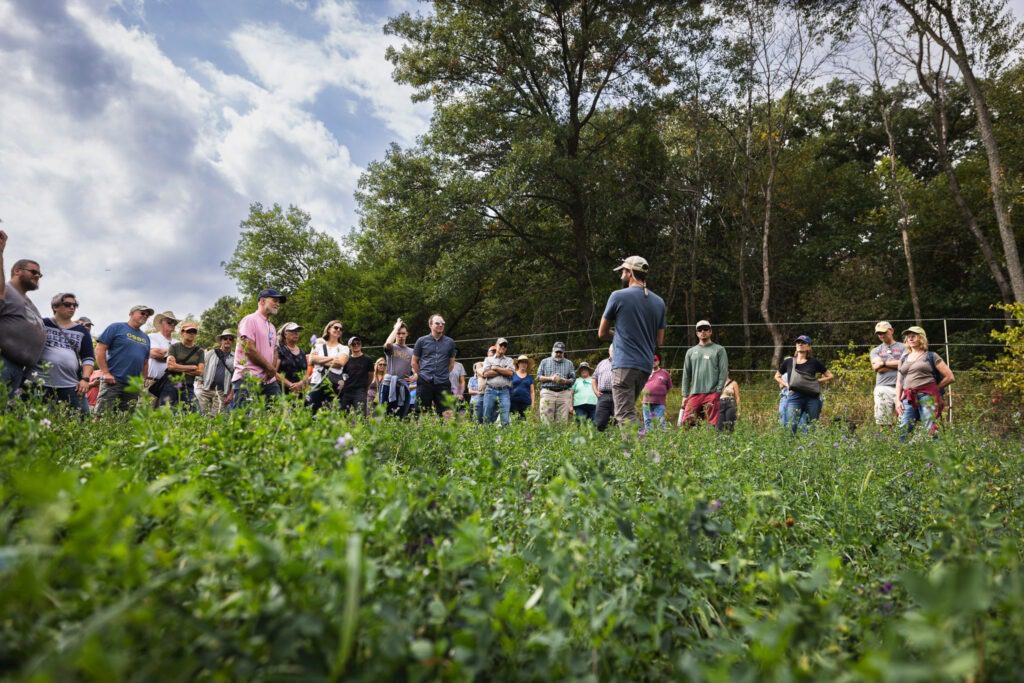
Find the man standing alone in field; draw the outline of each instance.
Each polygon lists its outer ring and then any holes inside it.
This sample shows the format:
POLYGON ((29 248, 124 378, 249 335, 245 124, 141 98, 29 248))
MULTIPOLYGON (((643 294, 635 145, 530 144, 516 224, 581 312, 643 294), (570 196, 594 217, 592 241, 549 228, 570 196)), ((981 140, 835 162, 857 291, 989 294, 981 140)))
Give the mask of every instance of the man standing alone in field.
POLYGON ((896 412, 896 380, 900 360, 905 350, 904 344, 894 339, 894 327, 887 321, 879 321, 875 327, 875 332, 881 343, 870 352, 870 363, 875 374, 874 399, 874 417, 877 426, 891 426, 896 412))
POLYGON ((711 425, 717 427, 719 422, 719 399, 728 375, 728 360, 725 348, 712 341, 712 326, 706 319, 697 322, 696 329, 699 343, 688 350, 684 360, 683 375, 681 388, 684 400, 679 419, 679 426, 692 426, 703 417, 711 425))
POLYGON ((252 377, 259 381, 261 395, 268 399, 280 395, 281 387, 277 380, 277 336, 275 326, 269 321, 269 317, 276 314, 287 298, 276 290, 268 288, 260 292, 257 310, 243 318, 239 324, 232 379, 234 396, 231 407, 235 409, 247 403, 249 399, 248 391, 244 385, 247 378, 252 377))
POLYGON ((429 317, 430 334, 422 336, 416 342, 413 350, 412 369, 416 376, 418 411, 423 412, 433 407, 437 415, 441 416, 445 410, 445 397, 451 394, 450 374, 455 363, 456 350, 454 340, 444 334, 446 324, 441 314, 434 314, 429 317))
POLYGON ((614 355, 612 363, 613 383, 612 389, 616 420, 621 427, 627 422, 639 423, 636 407, 636 401, 653 368, 653 361, 657 348, 664 344, 664 333, 667 326, 666 306, 662 298, 647 289, 648 262, 640 256, 630 256, 614 270, 621 271, 622 289, 611 293, 599 325, 598 336, 603 339, 611 338, 614 323, 614 355))

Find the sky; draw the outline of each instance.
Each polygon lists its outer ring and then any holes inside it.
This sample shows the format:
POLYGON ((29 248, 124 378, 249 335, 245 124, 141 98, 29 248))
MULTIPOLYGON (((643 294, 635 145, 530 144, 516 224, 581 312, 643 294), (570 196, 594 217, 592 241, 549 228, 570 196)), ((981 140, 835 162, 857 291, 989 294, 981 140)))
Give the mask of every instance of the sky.
POLYGON ((38 291, 30 295, 45 316, 50 314, 49 299, 59 291, 78 294, 81 310, 100 327, 125 319, 135 303, 197 317, 220 296, 237 293, 220 264, 230 258, 250 203, 297 205, 313 215, 313 226, 341 238, 359 224, 353 195, 360 175, 370 162, 383 158, 389 144, 410 145, 429 125, 430 105, 411 103, 411 88, 394 84, 384 51, 398 41, 381 30, 386 19, 403 11, 424 12, 430 8, 409 0, 0 0, 0 228, 9 234, 4 270, 19 258, 37 259, 44 274, 38 291))

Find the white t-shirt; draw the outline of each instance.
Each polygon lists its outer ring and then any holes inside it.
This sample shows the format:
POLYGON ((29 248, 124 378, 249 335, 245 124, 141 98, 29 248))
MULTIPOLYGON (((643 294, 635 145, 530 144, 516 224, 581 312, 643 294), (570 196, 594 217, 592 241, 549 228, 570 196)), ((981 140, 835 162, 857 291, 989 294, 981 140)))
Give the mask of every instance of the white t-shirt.
MULTIPOLYGON (((336 358, 342 355, 350 356, 350 352, 349 347, 343 344, 339 344, 332 348, 324 342, 320 342, 314 346, 311 352, 318 355, 325 355, 331 358, 336 358), (326 347, 326 354, 324 352, 326 347)), ((327 366, 315 364, 310 385, 315 386, 319 385, 328 370, 327 366)))
MULTIPOLYGON (((167 367, 167 360, 160 361, 150 357, 149 361, 147 378, 155 380, 160 378, 165 374, 167 367)), ((172 342, 166 338, 159 332, 148 334, 150 341, 150 346, 151 350, 156 349, 168 350, 172 342)))

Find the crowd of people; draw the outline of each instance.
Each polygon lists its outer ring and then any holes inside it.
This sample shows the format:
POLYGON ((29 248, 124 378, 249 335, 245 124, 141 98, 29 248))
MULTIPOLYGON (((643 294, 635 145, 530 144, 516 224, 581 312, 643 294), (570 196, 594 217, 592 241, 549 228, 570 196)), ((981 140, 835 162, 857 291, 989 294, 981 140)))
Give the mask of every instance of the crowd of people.
MULTIPOLYGON (((592 369, 588 362, 573 363, 559 340, 533 373, 528 355, 509 356, 509 340, 500 336, 468 375, 441 313, 428 317, 428 332, 409 345, 409 326, 399 317, 383 345, 384 356, 374 360, 363 353, 364 340, 357 335, 345 339, 343 322, 332 319, 304 350, 300 342, 304 327, 294 322, 272 323, 286 297, 272 287, 259 292, 257 309, 241 319, 236 329, 222 329, 212 349, 197 346, 198 324, 141 304, 130 307, 126 321, 112 323, 94 337, 92 320, 77 314, 79 303, 73 292, 56 293, 50 300, 52 315, 44 318, 29 297, 43 276, 39 262, 24 258, 13 263, 9 282, 0 282, 0 377, 9 397, 37 394, 44 400, 67 404, 87 415, 130 409, 140 400, 211 415, 246 406, 256 392, 269 400, 286 393, 303 401, 313 413, 329 408, 366 415, 377 405, 399 420, 414 412, 463 413, 482 423, 508 425, 514 417, 525 418, 535 405, 542 422, 589 421, 603 432, 610 424, 637 425, 641 431, 666 427, 666 403, 674 384, 659 355, 667 325, 665 302, 647 287, 648 261, 633 255, 617 267, 623 287, 610 295, 597 334, 610 342, 607 356, 592 369), (147 334, 142 328, 151 320, 154 331, 147 334)), ((917 424, 934 436, 943 407, 945 389, 955 378, 942 358, 928 349, 927 335, 920 326, 908 327, 897 342, 893 326, 884 320, 874 327, 879 343, 869 354, 875 376, 874 417, 879 426, 899 422, 901 438, 906 438, 917 424)), ((735 427, 741 403, 739 384, 729 376, 727 349, 713 341, 712 323, 703 319, 695 325, 697 343, 685 353, 678 426, 706 423, 726 432, 735 427)), ((834 378, 827 366, 813 355, 811 337, 798 335, 793 355, 784 359, 774 377, 780 389, 779 422, 794 433, 820 418, 823 386, 834 378)), ((7 239, 0 230, 0 273, 7 239)))

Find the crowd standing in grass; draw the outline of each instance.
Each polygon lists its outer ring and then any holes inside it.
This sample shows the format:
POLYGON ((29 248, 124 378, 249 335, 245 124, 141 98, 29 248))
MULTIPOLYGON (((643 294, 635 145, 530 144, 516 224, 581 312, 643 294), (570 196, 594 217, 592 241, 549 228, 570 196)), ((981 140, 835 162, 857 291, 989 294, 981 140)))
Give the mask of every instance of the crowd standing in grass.
MULTIPOLYGON (((301 324, 286 321, 278 330, 271 320, 287 297, 272 287, 259 292, 256 310, 242 318, 236 330, 224 329, 216 338, 216 346, 205 351, 196 344, 198 325, 167 310, 154 316, 154 308, 141 304, 130 307, 127 321, 110 324, 93 340, 93 322, 85 316, 75 317, 80 304, 74 293, 62 292, 50 298, 52 316, 44 319, 29 297, 43 276, 39 262, 25 258, 12 263, 9 281, 0 285, 0 378, 8 396, 39 394, 44 401, 65 404, 86 414, 132 409, 142 394, 156 405, 215 416, 224 410, 246 407, 254 390, 267 400, 285 394, 300 398, 314 414, 327 407, 366 416, 378 404, 391 416, 404 419, 414 409, 447 417, 464 411, 478 423, 509 425, 513 414, 523 419, 536 403, 542 423, 589 421, 601 432, 610 424, 637 425, 641 432, 665 425, 665 406, 673 384, 656 351, 663 345, 668 313, 663 300, 648 289, 649 263, 640 256, 630 256, 617 267, 623 288, 612 293, 602 315, 597 336, 615 341, 596 368, 567 359, 565 342, 556 341, 533 375, 529 356, 510 357, 508 339, 500 336, 468 378, 454 340, 445 334, 446 322, 439 312, 428 317, 429 332, 408 346, 409 326, 399 317, 383 345, 384 357, 374 360, 363 352, 364 340, 356 335, 343 342, 344 324, 332 319, 305 352, 300 343, 301 324), (151 317, 155 330, 147 335, 141 329, 151 317), (635 410, 638 398, 642 401, 642 423, 635 410)), ((944 406, 944 390, 955 378, 944 359, 928 349, 927 333, 919 326, 908 327, 897 342, 891 322, 879 321, 874 329, 880 343, 869 352, 874 374, 874 420, 881 428, 898 422, 900 438, 907 439, 919 422, 925 434, 935 435, 944 406)), ((698 343, 687 351, 683 365, 678 426, 693 426, 704 422, 722 431, 732 431, 738 419, 741 387, 730 376, 726 349, 713 341, 712 323, 701 319, 695 327, 698 343)), ((834 378, 828 367, 813 355, 811 336, 796 336, 794 353, 783 360, 774 377, 780 389, 779 422, 794 434, 820 418, 823 404, 822 386, 834 378)), ((0 230, 0 271, 8 236, 0 230)))

